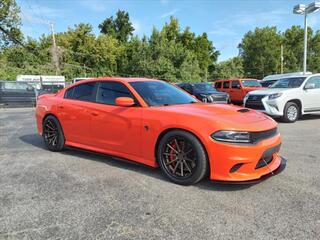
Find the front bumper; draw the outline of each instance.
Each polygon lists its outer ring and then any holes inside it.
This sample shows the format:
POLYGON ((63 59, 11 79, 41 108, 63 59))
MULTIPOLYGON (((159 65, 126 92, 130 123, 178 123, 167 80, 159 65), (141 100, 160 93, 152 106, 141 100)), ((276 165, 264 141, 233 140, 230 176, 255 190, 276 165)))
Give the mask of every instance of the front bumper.
POLYGON ((264 176, 276 171, 279 167, 281 165, 282 159, 279 154, 279 151, 281 143, 281 138, 279 134, 253 145, 249 144, 248 145, 242 144, 232 144, 220 142, 212 140, 209 148, 207 149, 210 161, 210 179, 216 181, 243 182, 261 179, 264 176), (263 160, 263 164, 266 158, 266 164, 260 165, 263 160))
POLYGON ((283 101, 279 100, 279 98, 269 100, 267 95, 266 97, 262 98, 260 102, 254 105, 249 105, 247 106, 247 99, 245 99, 244 107, 245 106, 251 108, 260 112, 262 112, 268 115, 278 117, 283 116, 283 110, 284 106, 283 105, 283 101))
POLYGON ((255 184, 263 181, 273 176, 277 175, 283 171, 286 167, 287 159, 283 158, 285 157, 280 156, 281 161, 279 167, 273 171, 265 175, 264 175, 258 179, 243 181, 220 181, 214 180, 212 181, 216 183, 231 184, 239 184, 243 185, 248 184, 255 184))

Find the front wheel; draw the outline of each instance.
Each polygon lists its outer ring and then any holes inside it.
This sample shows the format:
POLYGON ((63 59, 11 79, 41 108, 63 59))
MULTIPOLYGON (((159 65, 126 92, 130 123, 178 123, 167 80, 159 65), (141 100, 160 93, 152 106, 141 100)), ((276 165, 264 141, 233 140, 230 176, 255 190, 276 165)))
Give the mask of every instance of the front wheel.
POLYGON ((158 145, 157 154, 157 159, 161 169, 165 176, 175 183, 183 185, 188 185, 196 183, 200 181, 204 177, 207 172, 208 168, 208 162, 206 153, 204 148, 198 139, 192 134, 185 131, 179 130, 172 130, 164 135, 160 141, 158 145))
POLYGON ((285 106, 284 110, 284 114, 282 118, 283 121, 288 123, 292 123, 298 120, 300 113, 300 109, 298 105, 296 103, 292 102, 288 102, 285 106))
POLYGON ((54 151, 55 152, 63 150, 65 141, 64 135, 60 124, 57 118, 53 116, 50 116, 46 117, 43 123, 43 138, 46 146, 50 151, 54 151))

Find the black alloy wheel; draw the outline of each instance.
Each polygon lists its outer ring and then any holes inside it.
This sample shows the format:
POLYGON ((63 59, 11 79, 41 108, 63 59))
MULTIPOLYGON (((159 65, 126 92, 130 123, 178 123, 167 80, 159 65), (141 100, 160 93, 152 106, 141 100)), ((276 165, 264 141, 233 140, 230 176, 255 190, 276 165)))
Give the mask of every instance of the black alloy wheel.
POLYGON ((207 171, 208 167, 208 163, 205 150, 199 140, 195 136, 190 133, 180 130, 174 130, 167 133, 160 141, 158 146, 157 159, 161 168, 163 172, 168 178, 174 182, 179 184, 186 185, 193 184, 201 180, 205 175, 207 171))
POLYGON ((43 137, 46 147, 51 151, 60 151, 63 149, 65 140, 64 137, 61 126, 58 120, 58 119, 53 116, 49 116, 44 120, 43 125, 43 137))

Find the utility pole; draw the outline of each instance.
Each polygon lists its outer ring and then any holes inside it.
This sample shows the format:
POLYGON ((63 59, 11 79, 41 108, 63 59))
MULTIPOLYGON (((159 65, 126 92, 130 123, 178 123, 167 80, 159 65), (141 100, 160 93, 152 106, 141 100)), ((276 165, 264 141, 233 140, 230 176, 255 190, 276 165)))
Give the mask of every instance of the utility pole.
POLYGON ((283 45, 281 45, 281 58, 280 56, 281 60, 281 74, 283 74, 283 63, 284 59, 283 54, 283 45))
POLYGON ((51 22, 49 23, 52 36, 52 38, 53 44, 51 49, 52 57, 52 62, 55 68, 55 72, 57 76, 58 75, 60 74, 59 57, 56 44, 55 34, 54 30, 54 26, 53 22, 51 22))

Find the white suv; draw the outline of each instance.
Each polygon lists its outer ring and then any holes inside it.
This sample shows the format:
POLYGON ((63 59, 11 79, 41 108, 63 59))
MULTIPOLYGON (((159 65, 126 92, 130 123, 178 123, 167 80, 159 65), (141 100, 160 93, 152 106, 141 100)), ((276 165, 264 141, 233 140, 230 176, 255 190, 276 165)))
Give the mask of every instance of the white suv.
POLYGON ((298 75, 299 74, 288 77, 282 78, 268 88, 249 92, 244 99, 244 106, 250 108, 263 112, 271 116, 280 117, 286 122, 295 122, 301 115, 305 114, 320 113, 320 74, 314 74, 298 75))

